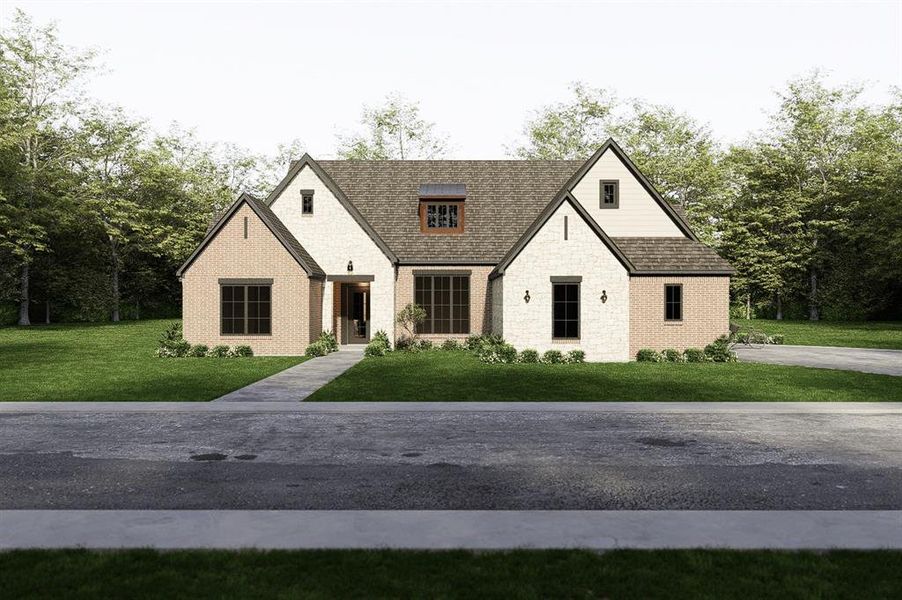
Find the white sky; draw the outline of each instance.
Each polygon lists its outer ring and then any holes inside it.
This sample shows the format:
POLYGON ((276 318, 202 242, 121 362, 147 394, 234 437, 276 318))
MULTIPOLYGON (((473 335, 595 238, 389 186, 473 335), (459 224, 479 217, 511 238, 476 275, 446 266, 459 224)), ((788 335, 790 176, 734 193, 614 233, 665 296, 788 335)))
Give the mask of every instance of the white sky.
POLYGON ((870 84, 866 99, 882 102, 890 86, 902 86, 902 0, 877 2, 780 2, 738 3, 688 2, 602 3, 500 2, 368 3, 240 2, 36 2, 0 0, 0 21, 9 19, 15 6, 23 8, 39 22, 57 20, 64 43, 103 48, 107 73, 92 80, 90 92, 102 101, 119 104, 164 131, 172 120, 196 129, 205 140, 234 142, 260 152, 272 153, 278 143, 300 137, 314 157, 326 158, 335 151, 335 135, 357 129, 362 105, 376 103, 394 90, 421 102, 422 115, 450 136, 457 158, 499 158, 519 137, 525 120, 535 108, 569 97, 568 83, 578 80, 616 91, 621 97, 638 97, 675 106, 706 123, 723 139, 734 142, 765 123, 764 111, 775 107, 774 93, 790 78, 819 66, 830 74, 832 81, 870 84))

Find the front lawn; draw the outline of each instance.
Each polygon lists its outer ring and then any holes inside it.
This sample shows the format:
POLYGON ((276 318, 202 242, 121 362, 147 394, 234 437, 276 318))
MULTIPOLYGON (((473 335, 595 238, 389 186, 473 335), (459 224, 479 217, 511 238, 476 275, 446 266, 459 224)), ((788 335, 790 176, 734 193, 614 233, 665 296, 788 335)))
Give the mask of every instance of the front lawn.
POLYGON ((705 550, 681 551, 648 551, 622 550, 603 553, 575 550, 488 552, 444 551, 192 551, 160 552, 148 550, 90 552, 82 550, 0 552, 0 588, 8 598, 58 598, 81 599, 110 598, 512 598, 614 598, 618 599, 691 598, 744 599, 753 598, 807 599, 834 598, 864 599, 897 597, 902 584, 902 553, 893 551, 782 552, 705 550))
POLYGON ((902 401, 902 386, 898 377, 844 371, 749 363, 600 363, 547 365, 543 364, 484 364, 467 351, 433 351, 417 353, 395 352, 380 358, 367 358, 310 396, 307 401, 891 401, 902 401))
POLYGON ((762 331, 768 335, 781 334, 785 336, 784 344, 799 345, 837 346, 868 348, 902 349, 902 322, 853 322, 797 321, 753 319, 733 321, 744 328, 749 327, 762 331))
POLYGON ((302 362, 303 357, 204 358, 161 359, 153 356, 159 336, 171 320, 150 320, 115 324, 63 325, 0 328, 0 401, 206 401, 302 362))

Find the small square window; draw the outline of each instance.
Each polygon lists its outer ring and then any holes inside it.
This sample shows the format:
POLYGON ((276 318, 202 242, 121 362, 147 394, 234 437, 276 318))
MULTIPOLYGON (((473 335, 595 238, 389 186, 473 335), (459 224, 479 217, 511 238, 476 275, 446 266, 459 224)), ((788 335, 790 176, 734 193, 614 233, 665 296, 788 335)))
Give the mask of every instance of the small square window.
POLYGON ((619 180, 600 180, 600 208, 618 208, 619 204, 619 180))
POLYGON ((313 214, 313 190, 302 190, 302 214, 309 215, 313 214))

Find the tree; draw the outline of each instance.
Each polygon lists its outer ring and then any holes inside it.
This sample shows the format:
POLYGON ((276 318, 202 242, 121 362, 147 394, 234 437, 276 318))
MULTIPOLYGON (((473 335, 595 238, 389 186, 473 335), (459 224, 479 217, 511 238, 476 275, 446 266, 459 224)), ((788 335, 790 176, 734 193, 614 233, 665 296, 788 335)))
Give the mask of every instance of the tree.
POLYGON ((418 103, 408 101, 399 95, 394 94, 387 97, 383 105, 376 107, 365 107, 361 121, 366 129, 366 133, 353 135, 349 137, 340 137, 337 154, 340 158, 360 160, 417 159, 434 159, 441 158, 448 153, 448 144, 445 137, 435 132, 435 125, 422 119, 418 103))
POLYGON ((410 340, 415 340, 417 336, 417 327, 423 323, 427 319, 427 314, 424 308, 417 304, 413 303, 408 303, 398 314, 396 318, 397 323, 402 326, 406 333, 405 339, 410 340))
POLYGON ((54 177, 68 157, 71 148, 68 142, 73 117, 78 113, 80 92, 77 84, 92 67, 94 53, 65 47, 58 39, 55 24, 37 28, 23 11, 16 10, 9 29, 0 34, 0 71, 2 75, 4 92, 1 145, 15 150, 15 171, 4 176, 3 204, 0 208, 1 219, 8 227, 0 241, 4 250, 13 256, 19 271, 19 325, 30 325, 29 314, 30 269, 36 253, 47 250, 47 224, 62 212, 53 208, 60 195, 54 187, 54 177))
POLYGON ((128 244, 142 242, 147 223, 145 207, 140 205, 135 198, 136 179, 134 175, 134 168, 143 132, 141 123, 130 120, 118 109, 106 109, 95 107, 83 122, 79 135, 80 149, 76 160, 82 181, 79 193, 82 208, 90 218, 96 219, 103 232, 104 239, 108 247, 110 280, 111 320, 117 323, 120 319, 120 274, 123 267, 122 252, 128 244))

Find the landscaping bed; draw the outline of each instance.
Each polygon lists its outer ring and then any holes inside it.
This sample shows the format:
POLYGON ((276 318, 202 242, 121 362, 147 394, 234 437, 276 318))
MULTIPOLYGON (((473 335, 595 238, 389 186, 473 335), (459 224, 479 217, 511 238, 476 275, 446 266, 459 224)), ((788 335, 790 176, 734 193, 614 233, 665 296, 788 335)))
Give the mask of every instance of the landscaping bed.
POLYGON ((0 328, 0 401, 207 401, 302 362, 305 357, 217 357, 159 358, 155 356, 161 335, 173 321, 169 320, 125 321, 117 324, 63 325, 0 328))

